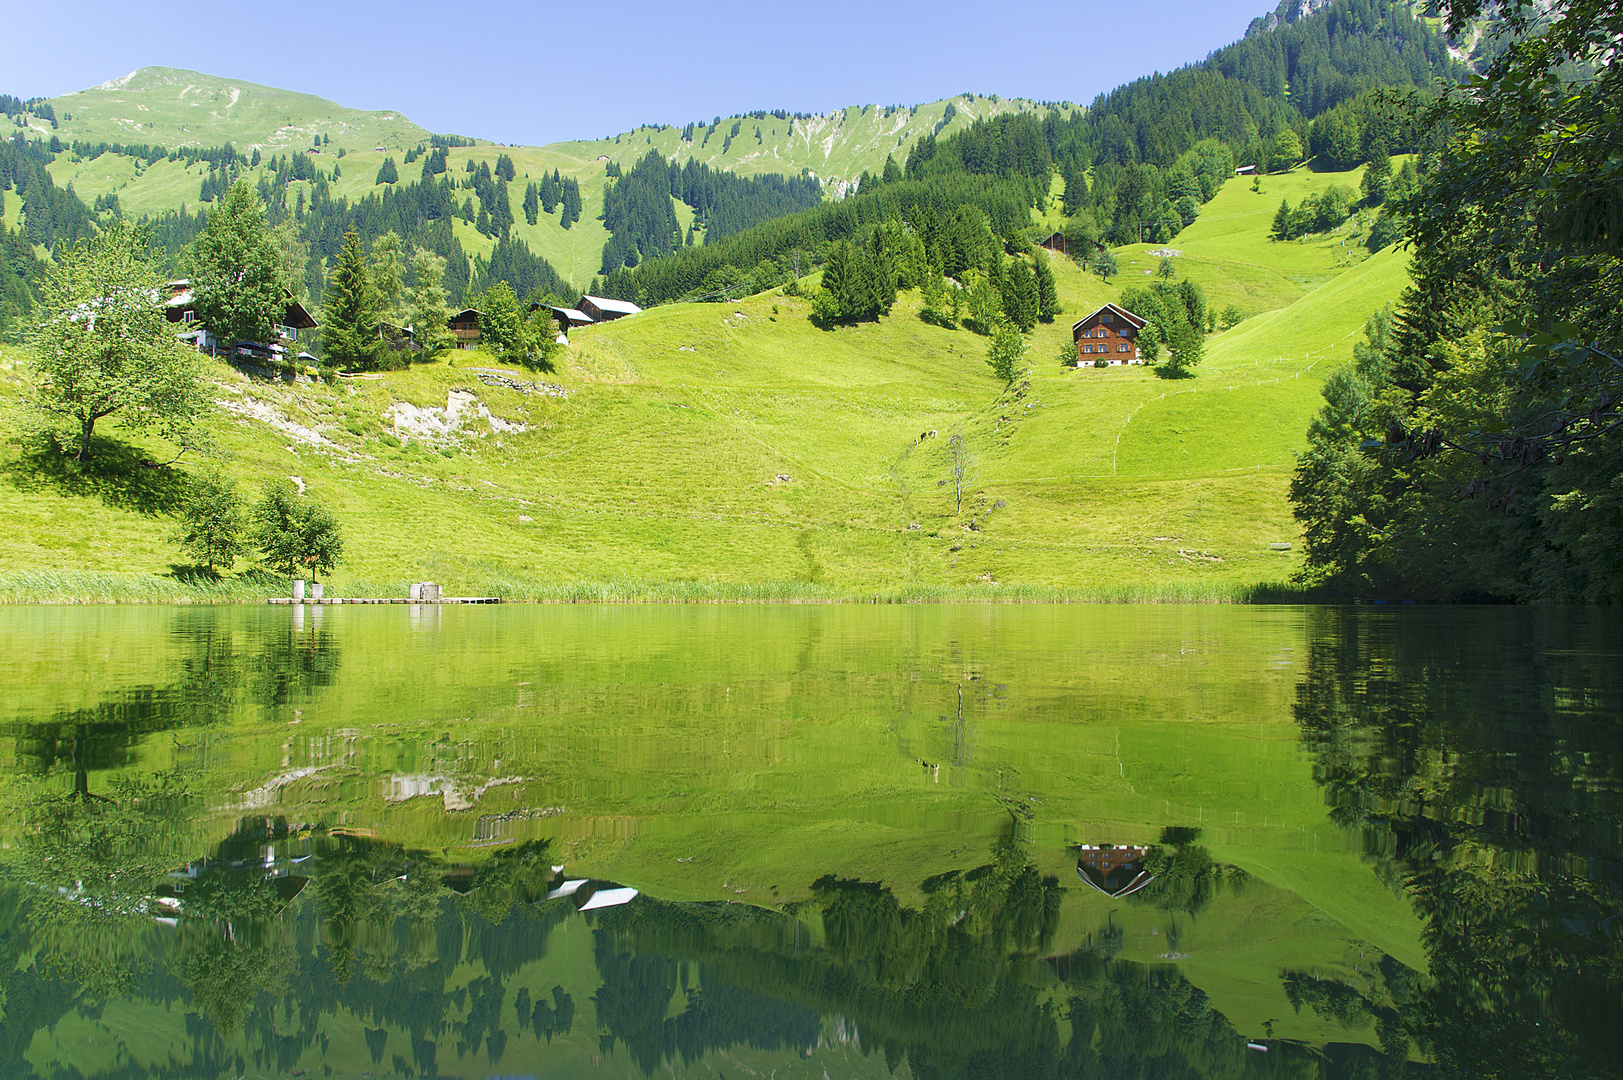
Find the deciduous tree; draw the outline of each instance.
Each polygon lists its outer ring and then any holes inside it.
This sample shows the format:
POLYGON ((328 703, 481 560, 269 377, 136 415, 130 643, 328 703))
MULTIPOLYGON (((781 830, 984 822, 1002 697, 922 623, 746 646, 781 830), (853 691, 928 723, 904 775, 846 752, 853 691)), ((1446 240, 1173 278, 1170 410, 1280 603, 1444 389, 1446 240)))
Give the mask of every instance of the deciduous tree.
POLYGON ((128 428, 151 430, 185 448, 197 444, 199 419, 207 412, 209 397, 197 355, 179 346, 165 315, 159 277, 151 262, 144 233, 122 222, 73 247, 43 281, 37 319, 29 338, 34 348, 31 383, 26 400, 45 427, 75 443, 77 460, 86 461, 97 422, 112 416, 128 428))
POLYGON ((307 568, 313 579, 332 570, 342 553, 343 542, 339 525, 328 510, 308 497, 300 495, 289 480, 277 480, 265 483, 261 499, 252 510, 252 540, 269 565, 278 570, 285 569, 291 578, 307 568))
POLYGON ((213 573, 220 567, 229 569, 247 548, 245 504, 233 482, 213 471, 192 479, 182 508, 180 525, 174 539, 190 557, 213 573))
POLYGON ((197 317, 216 340, 229 349, 240 341, 269 342, 286 308, 289 284, 283 271, 281 253, 267 230, 263 203, 244 179, 232 185, 223 202, 211 211, 186 260, 197 317))

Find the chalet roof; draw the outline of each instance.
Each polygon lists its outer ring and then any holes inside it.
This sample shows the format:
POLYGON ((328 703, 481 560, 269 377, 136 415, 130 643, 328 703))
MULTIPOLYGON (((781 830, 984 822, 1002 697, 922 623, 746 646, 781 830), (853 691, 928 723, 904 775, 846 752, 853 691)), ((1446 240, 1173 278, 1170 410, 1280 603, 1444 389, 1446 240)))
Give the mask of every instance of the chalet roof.
POLYGON ((469 318, 478 318, 483 314, 477 309, 471 308, 467 308, 450 315, 448 321, 457 321, 469 318))
POLYGON ((595 322, 591 317, 576 309, 561 307, 553 307, 549 309, 556 315, 566 319, 572 323, 585 324, 595 322))
POLYGON ((299 302, 295 300, 290 300, 284 316, 283 325, 301 330, 314 328, 318 325, 316 321, 306 308, 299 302))
POLYGON ((628 301, 587 295, 582 297, 582 302, 589 302, 604 312, 617 312, 624 315, 629 315, 639 313, 643 310, 637 305, 628 301))
POLYGON ((1073 334, 1085 327, 1096 323, 1104 313, 1109 312, 1121 317, 1136 329, 1141 329, 1147 324, 1147 320, 1113 303, 1107 303, 1073 324, 1073 334))

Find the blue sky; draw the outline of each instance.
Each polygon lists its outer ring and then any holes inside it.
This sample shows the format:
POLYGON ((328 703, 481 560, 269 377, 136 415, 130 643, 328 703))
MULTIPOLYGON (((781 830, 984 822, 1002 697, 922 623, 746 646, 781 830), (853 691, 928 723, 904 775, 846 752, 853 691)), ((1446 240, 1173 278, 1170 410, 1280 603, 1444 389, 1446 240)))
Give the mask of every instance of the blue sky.
POLYGON ((153 65, 178 67, 311 93, 357 108, 400 110, 423 127, 523 145, 608 135, 646 123, 679 123, 759 109, 817 112, 854 104, 915 104, 965 92, 1086 103, 1100 92, 1144 74, 1182 66, 1241 36, 1250 19, 1272 8, 1267 0, 1164 0, 1160 3, 937 2, 917 5, 843 0, 796 4, 695 2, 536 5, 486 0, 459 3, 229 0, 140 0, 56 0, 46 3, 0 0, 0 26, 7 27, 0 93, 51 97, 153 65))

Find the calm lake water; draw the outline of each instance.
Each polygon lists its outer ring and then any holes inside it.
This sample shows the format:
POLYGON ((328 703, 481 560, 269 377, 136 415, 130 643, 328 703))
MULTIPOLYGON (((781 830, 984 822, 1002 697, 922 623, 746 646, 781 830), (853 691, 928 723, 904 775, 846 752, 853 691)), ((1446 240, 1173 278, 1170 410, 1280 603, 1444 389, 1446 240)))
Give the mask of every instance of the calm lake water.
POLYGON ((1085 607, 504 607, 487 608, 1 608, 0 1077, 274 1076, 950 1078, 1619 1076, 1623 1009, 1623 618, 1588 610, 1085 607))

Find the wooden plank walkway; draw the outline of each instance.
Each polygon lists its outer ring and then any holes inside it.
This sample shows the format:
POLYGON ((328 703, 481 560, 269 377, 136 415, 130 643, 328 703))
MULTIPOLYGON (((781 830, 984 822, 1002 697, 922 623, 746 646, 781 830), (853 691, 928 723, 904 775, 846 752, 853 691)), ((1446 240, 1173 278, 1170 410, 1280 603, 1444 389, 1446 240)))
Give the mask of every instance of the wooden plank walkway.
POLYGON ((407 598, 357 598, 341 597, 305 598, 296 600, 290 597, 274 597, 267 600, 267 604, 278 605, 411 605, 436 605, 497 604, 502 603, 501 597, 443 597, 437 600, 414 600, 407 598))

